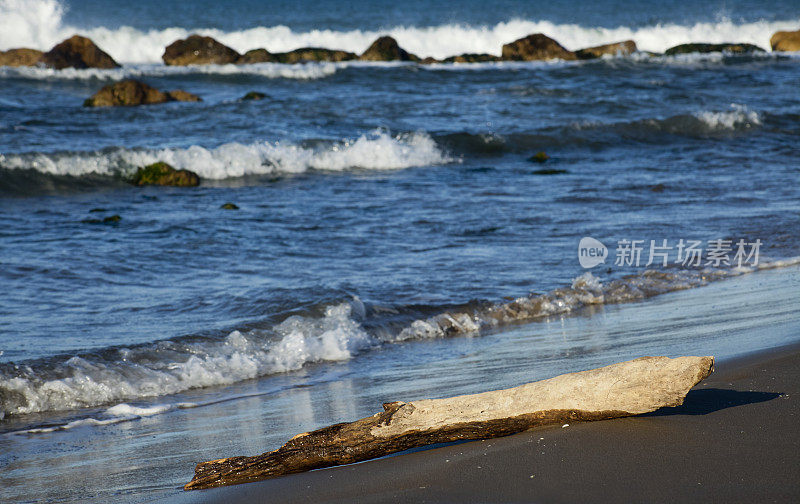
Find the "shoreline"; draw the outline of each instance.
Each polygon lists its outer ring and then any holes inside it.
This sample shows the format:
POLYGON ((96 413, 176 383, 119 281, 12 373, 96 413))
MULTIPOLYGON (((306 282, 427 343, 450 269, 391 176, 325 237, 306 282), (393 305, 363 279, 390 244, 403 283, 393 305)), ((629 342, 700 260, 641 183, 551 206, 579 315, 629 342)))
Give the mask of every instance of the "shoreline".
POLYGON ((324 469, 247 484, 185 493, 169 498, 170 502, 199 503, 224 502, 399 502, 524 502, 629 501, 663 502, 708 500, 736 502, 793 502, 800 498, 800 482, 796 477, 800 464, 800 439, 797 418, 800 411, 800 342, 718 361, 716 372, 692 390, 681 408, 666 408, 641 416, 536 429, 503 438, 468 442, 411 452, 357 464, 324 469))

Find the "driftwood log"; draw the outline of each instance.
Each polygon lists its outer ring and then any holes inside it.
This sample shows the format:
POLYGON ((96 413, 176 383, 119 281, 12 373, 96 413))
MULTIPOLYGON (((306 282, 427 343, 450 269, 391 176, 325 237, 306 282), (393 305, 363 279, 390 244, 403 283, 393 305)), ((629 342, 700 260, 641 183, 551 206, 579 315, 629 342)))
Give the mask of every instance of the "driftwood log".
POLYGON ((205 488, 249 482, 294 473, 366 460, 425 445, 462 440, 483 439, 513 434, 538 426, 567 422, 599 420, 647 413, 660 408, 681 405, 688 391, 713 371, 714 357, 644 357, 592 370, 568 374, 507 389, 441 399, 385 403, 383 412, 349 423, 340 423, 295 436, 279 449, 252 457, 239 456, 198 463, 193 480, 184 486, 185 490, 205 488))

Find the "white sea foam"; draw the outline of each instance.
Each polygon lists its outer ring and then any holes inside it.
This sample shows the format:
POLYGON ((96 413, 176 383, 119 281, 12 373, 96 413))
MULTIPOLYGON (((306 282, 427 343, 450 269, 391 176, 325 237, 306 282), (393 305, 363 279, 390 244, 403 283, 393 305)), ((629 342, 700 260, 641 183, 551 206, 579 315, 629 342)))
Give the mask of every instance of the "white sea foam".
POLYGON ((138 168, 161 160, 179 169, 188 169, 207 179, 221 179, 251 175, 278 173, 300 173, 311 169, 337 171, 352 169, 385 170, 442 164, 453 161, 426 132, 412 133, 393 136, 383 131, 375 131, 353 139, 346 139, 336 142, 326 142, 313 147, 284 142, 261 142, 250 144, 230 143, 214 148, 195 146, 184 148, 144 149, 127 149, 119 148, 93 152, 45 154, 41 153, 0 155, 0 166, 11 169, 32 168, 40 172, 57 175, 116 174, 128 174, 138 168))
POLYGON ((299 32, 284 26, 261 27, 229 32, 199 27, 174 27, 161 30, 141 30, 130 27, 113 28, 99 27, 81 30, 63 23, 64 6, 55 0, 0 0, 0 50, 16 47, 29 47, 46 50, 58 42, 78 32, 89 37, 121 63, 158 63, 166 45, 193 32, 211 36, 241 52, 262 46, 273 52, 286 51, 306 46, 319 46, 361 53, 380 35, 391 34, 406 49, 421 56, 445 57, 466 52, 500 54, 502 45, 529 34, 540 32, 549 35, 571 50, 628 39, 634 40, 640 49, 660 52, 675 45, 691 42, 741 42, 755 44, 768 49, 770 36, 777 30, 797 29, 800 19, 796 17, 780 21, 760 21, 741 23, 725 20, 688 25, 662 24, 640 27, 590 27, 573 24, 558 24, 543 20, 513 19, 490 26, 475 26, 459 24, 447 24, 427 27, 397 26, 378 31, 370 30, 341 31, 321 29, 299 32))
POLYGON ((712 130, 732 130, 737 128, 757 126, 761 124, 760 115, 756 112, 748 109, 746 106, 733 103, 728 111, 699 111, 693 115, 712 130))
POLYGON ((288 65, 284 64, 266 63, 247 65, 195 65, 175 67, 152 63, 138 63, 114 69, 80 69, 68 68, 60 70, 40 67, 0 67, 0 77, 21 77, 29 79, 44 80, 60 79, 65 80, 95 80, 118 81, 131 78, 171 76, 193 74, 234 75, 251 75, 273 79, 282 78, 286 79, 309 80, 324 78, 334 74, 337 70, 345 65, 340 63, 312 62, 312 63, 288 65))
MULTIPOLYGON (((173 394, 194 388, 230 384, 269 374, 291 371, 313 362, 346 360, 377 343, 353 316, 353 307, 349 302, 329 306, 321 317, 291 317, 265 334, 260 331, 244 332, 234 331, 221 341, 181 345, 171 342, 155 343, 154 347, 119 350, 118 360, 93 361, 77 356, 58 364, 43 376, 31 369, 23 376, 0 378, 0 397, 4 398, 0 408, 5 413, 15 414, 88 407, 140 398, 173 394)), ((193 405, 183 403, 175 405, 162 404, 146 407, 137 407, 122 403, 107 409, 102 418, 79 420, 68 428, 83 425, 105 425, 139 417, 156 415, 177 407, 185 408, 193 405)))
MULTIPOLYGON (((196 407, 194 403, 155 404, 148 406, 132 406, 127 401, 179 393, 193 388, 226 385, 266 375, 299 369, 309 363, 348 360, 360 353, 380 345, 408 340, 472 334, 484 328, 569 314, 585 306, 641 300, 658 294, 700 286, 714 280, 747 273, 756 269, 741 268, 722 270, 684 270, 668 272, 649 271, 605 283, 588 272, 574 279, 571 285, 546 294, 521 297, 509 302, 446 311, 426 319, 408 320, 405 326, 379 333, 369 333, 363 326, 364 308, 359 299, 327 306, 320 315, 292 316, 268 330, 234 331, 221 340, 201 340, 188 343, 167 340, 140 347, 117 349, 113 357, 95 358, 76 356, 61 362, 51 362, 38 369, 23 365, 0 371, 0 415, 72 409, 115 403, 96 418, 81 419, 63 425, 38 428, 30 432, 49 432, 87 425, 100 426, 164 413, 176 408, 196 407)), ((800 257, 779 261, 762 263, 757 270, 800 264, 800 257)))

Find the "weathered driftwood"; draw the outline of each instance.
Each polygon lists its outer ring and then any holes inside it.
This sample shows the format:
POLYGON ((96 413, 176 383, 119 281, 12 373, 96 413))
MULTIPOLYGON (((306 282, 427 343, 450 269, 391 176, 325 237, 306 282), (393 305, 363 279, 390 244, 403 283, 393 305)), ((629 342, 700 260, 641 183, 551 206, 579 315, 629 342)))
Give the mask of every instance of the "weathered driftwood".
POLYGON ((243 483, 320 468, 362 461, 425 445, 460 440, 483 439, 513 434, 533 427, 566 422, 598 420, 647 413, 663 407, 680 405, 689 390, 713 371, 714 357, 644 357, 597 369, 564 375, 508 389, 442 399, 385 403, 383 412, 349 423, 341 423, 295 436, 279 449, 252 457, 241 456, 220 459, 198 464, 194 478, 184 488, 188 490, 243 483))

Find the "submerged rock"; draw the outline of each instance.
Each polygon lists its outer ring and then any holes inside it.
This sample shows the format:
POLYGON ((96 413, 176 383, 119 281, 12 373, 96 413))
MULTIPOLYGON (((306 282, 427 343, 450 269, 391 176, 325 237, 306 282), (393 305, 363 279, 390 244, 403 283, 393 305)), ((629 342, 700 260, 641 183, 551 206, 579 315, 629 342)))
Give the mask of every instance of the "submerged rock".
POLYGON ((106 86, 84 102, 85 107, 132 106, 163 103, 171 101, 202 101, 196 95, 180 90, 169 91, 165 93, 139 81, 133 80, 125 80, 106 86))
POLYGON ((14 49, 10 49, 4 52, 0 50, 0 66, 19 67, 30 66, 34 66, 42 62, 43 52, 38 50, 26 48, 18 48, 14 49))
POLYGON ((75 34, 74 36, 58 44, 42 56, 41 60, 44 65, 55 69, 72 68, 82 69, 89 68, 111 69, 120 67, 120 65, 109 55, 100 49, 92 40, 75 34))
POLYGON ((239 210, 239 208, 236 204, 228 202, 220 206, 220 209, 231 210, 239 210))
POLYGON ((198 96, 183 90, 178 89, 178 90, 167 91, 166 94, 170 101, 191 102, 199 102, 203 100, 198 96))
POLYGON ((743 54, 759 52, 766 52, 765 50, 755 45, 743 43, 742 44, 728 43, 717 44, 703 43, 689 43, 672 47, 666 50, 664 54, 668 56, 680 54, 699 53, 704 53, 723 52, 737 54, 743 54))
POLYGON ((188 170, 177 170, 168 164, 163 162, 157 162, 152 164, 138 169, 131 179, 131 183, 138 186, 150 185, 169 186, 178 186, 183 187, 198 186, 200 182, 199 177, 197 174, 188 170))
POLYGON ((91 224, 111 224, 116 223, 122 220, 121 216, 117 214, 113 214, 115 215, 108 216, 102 219, 85 219, 81 222, 91 224))
POLYGON ((770 40, 770 44, 773 51, 780 51, 789 52, 800 51, 800 30, 795 31, 780 31, 773 34, 770 40))
POLYGON ((600 58, 605 55, 617 56, 618 55, 629 55, 637 51, 637 47, 634 41, 630 40, 588 48, 579 50, 575 53, 578 59, 591 59, 600 58))
POLYGON ((473 53, 466 53, 461 55, 453 56, 444 59, 443 62, 448 63, 469 63, 490 62, 501 61, 501 58, 490 54, 480 53, 479 54, 473 53))
POLYGON ((544 151, 540 151, 535 154, 529 158, 528 157, 528 161, 540 163, 545 163, 549 158, 549 157, 544 151))
POLYGON ((567 50, 556 41, 541 33, 537 33, 522 38, 508 44, 503 45, 502 50, 502 59, 510 61, 527 61, 556 59, 573 60, 577 58, 574 52, 567 50))
POLYGON ((375 40, 372 44, 358 59, 364 61, 408 61, 419 62, 420 58, 415 55, 408 52, 401 48, 395 39, 389 36, 382 36, 375 40))
POLYGON ((540 169, 532 172, 533 174, 538 175, 552 175, 565 174, 570 173, 566 170, 562 169, 540 169))
POLYGON ((194 34, 185 39, 180 39, 167 46, 163 55, 162 59, 166 65, 176 66, 212 64, 227 64, 236 63, 240 56, 238 52, 210 37, 198 35, 194 34))
POLYGON ((255 91, 251 91, 244 95, 241 99, 242 100, 261 100, 267 97, 267 95, 263 93, 255 91))

